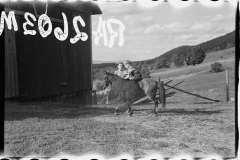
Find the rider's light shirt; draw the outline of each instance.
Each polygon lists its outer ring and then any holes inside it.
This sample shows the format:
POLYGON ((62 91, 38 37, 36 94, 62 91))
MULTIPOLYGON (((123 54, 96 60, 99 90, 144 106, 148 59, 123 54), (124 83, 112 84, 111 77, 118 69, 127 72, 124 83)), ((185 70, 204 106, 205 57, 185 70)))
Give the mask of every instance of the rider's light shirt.
POLYGON ((126 76, 127 72, 126 70, 120 71, 121 70, 117 70, 113 73, 119 76, 120 77, 124 78, 126 76))
POLYGON ((130 74, 135 70, 137 70, 130 65, 127 69, 127 73, 130 74))

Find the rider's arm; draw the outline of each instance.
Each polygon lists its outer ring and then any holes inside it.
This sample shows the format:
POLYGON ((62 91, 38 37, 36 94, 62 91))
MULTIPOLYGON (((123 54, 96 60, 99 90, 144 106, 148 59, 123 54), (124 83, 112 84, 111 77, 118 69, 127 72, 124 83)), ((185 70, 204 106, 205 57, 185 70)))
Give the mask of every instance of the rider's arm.
POLYGON ((132 73, 133 77, 132 75, 130 79, 135 79, 133 78, 138 79, 142 79, 142 76, 140 72, 136 70, 135 69, 132 73))

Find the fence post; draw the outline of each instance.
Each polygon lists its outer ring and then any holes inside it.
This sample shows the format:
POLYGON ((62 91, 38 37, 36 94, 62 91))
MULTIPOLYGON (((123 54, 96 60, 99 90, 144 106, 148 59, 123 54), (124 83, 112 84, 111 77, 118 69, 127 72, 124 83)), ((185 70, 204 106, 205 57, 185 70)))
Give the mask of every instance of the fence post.
POLYGON ((229 72, 227 68, 226 70, 226 102, 230 101, 229 100, 229 72))
POLYGON ((106 103, 108 106, 108 94, 107 97, 106 103))
POLYGON ((159 99, 162 105, 162 108, 165 108, 166 106, 166 102, 165 91, 163 81, 159 80, 161 79, 159 77, 158 83, 159 87, 158 85, 159 89, 159 99))
POLYGON ((96 90, 92 90, 92 96, 93 100, 92 98, 93 104, 93 105, 97 104, 96 101, 97 103, 96 96, 96 90))

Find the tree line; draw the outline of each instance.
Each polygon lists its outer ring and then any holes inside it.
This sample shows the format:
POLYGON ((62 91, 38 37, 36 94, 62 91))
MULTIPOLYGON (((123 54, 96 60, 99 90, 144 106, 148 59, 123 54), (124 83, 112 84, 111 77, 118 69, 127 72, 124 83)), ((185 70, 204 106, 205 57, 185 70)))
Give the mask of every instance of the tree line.
POLYGON ((182 55, 174 54, 172 55, 171 59, 168 59, 164 57, 160 58, 160 57, 157 58, 154 64, 154 69, 167 68, 169 68, 171 65, 172 62, 175 66, 176 67, 180 67, 186 65, 193 65, 199 64, 203 62, 206 56, 205 52, 202 50, 200 46, 195 46, 193 47, 192 47, 190 52, 184 55, 183 53, 182 55))
MULTIPOLYGON (((154 69, 167 68, 169 68, 171 65, 172 62, 175 66, 176 67, 180 67, 186 65, 191 65, 195 66, 197 64, 201 64, 204 60, 206 56, 207 53, 217 51, 222 49, 218 46, 215 47, 210 50, 207 50, 206 52, 202 49, 200 45, 199 45, 191 48, 191 51, 185 54, 173 54, 171 58, 161 57, 156 58, 154 65, 154 69)), ((226 47, 223 49, 226 49, 231 48, 235 46, 233 43, 227 43, 226 47)))

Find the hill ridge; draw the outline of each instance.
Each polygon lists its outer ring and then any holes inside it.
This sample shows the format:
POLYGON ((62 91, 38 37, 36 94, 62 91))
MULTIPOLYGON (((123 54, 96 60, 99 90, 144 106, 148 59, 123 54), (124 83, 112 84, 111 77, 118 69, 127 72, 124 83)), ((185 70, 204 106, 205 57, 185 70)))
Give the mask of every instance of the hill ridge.
MULTIPOLYGON (((217 37, 207 41, 201 43, 197 45, 185 45, 179 46, 168 51, 159 56, 152 59, 143 60, 139 61, 132 61, 135 62, 142 62, 146 61, 148 63, 146 64, 151 64, 155 63, 157 57, 163 58, 164 57, 168 59, 171 59, 172 55, 175 54, 180 55, 185 55, 190 51, 193 46, 201 46, 202 49, 206 52, 210 51, 216 47, 220 47, 218 49, 222 50, 225 49, 228 43, 233 43, 235 46, 235 30, 232 31, 232 32, 224 34, 224 35, 217 37)), ((93 68, 98 68, 111 67, 115 67, 116 65, 117 64, 113 62, 111 63, 105 63, 97 64, 93 64, 93 68)))

